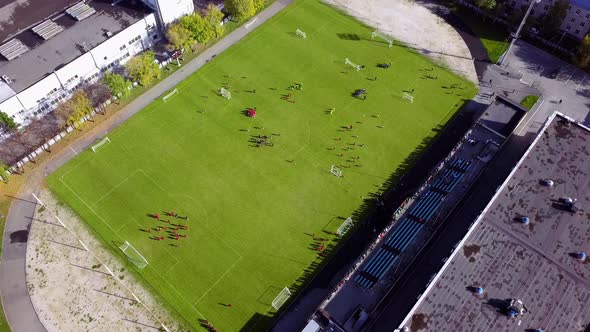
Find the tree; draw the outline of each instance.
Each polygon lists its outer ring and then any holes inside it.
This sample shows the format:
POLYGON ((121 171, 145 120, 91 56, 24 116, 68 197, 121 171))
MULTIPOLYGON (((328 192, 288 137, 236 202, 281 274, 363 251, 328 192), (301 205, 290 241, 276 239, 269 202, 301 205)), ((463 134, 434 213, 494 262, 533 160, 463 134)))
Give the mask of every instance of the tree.
POLYGON ((547 13, 541 20, 541 26, 544 36, 551 36, 555 34, 559 29, 563 20, 567 14, 567 10, 569 6, 568 2, 561 0, 554 3, 551 7, 547 13))
POLYGON ((496 6, 496 1, 494 0, 476 0, 475 2, 477 6, 483 9, 490 10, 495 8, 496 6))
POLYGON ((207 6, 206 13, 204 19, 207 24, 207 32, 213 35, 211 37, 219 38, 225 32, 225 27, 221 23, 223 19, 224 15, 218 7, 211 3, 207 6))
POLYGON ((138 81, 142 85, 148 85, 154 81, 154 79, 159 79, 161 76, 161 69, 155 61, 155 53, 151 51, 148 51, 132 58, 128 62, 125 66, 129 72, 129 74, 133 79, 138 81))
POLYGON ((194 14, 184 16, 180 19, 179 24, 190 32, 192 39, 197 42, 203 44, 205 43, 210 39, 206 32, 207 28, 207 24, 205 20, 197 13, 192 13, 194 14))
POLYGON ((9 181, 11 173, 9 172, 10 168, 9 166, 4 163, 0 161, 0 180, 6 183, 9 181))
POLYGON ((109 71, 104 75, 103 81, 110 90, 112 94, 120 98, 128 96, 130 92, 131 83, 127 80, 121 75, 113 73, 109 71))
POLYGON ((265 8, 266 4, 266 0, 254 0, 254 7, 256 12, 260 12, 261 10, 265 8))
POLYGON ((9 116, 5 113, 0 111, 0 124, 1 124, 7 128, 9 129, 13 129, 17 127, 18 125, 15 123, 13 118, 9 116))
POLYGON ((574 57, 574 63, 581 68, 585 68, 589 66, 590 64, 590 35, 586 35, 579 45, 578 50, 575 56, 574 57))
POLYGON ((224 3, 225 9, 239 22, 252 16, 256 13, 256 9, 254 5, 254 0, 225 0, 224 3))
POLYGON ((189 48, 195 41, 190 30, 185 27, 179 23, 171 24, 166 34, 169 44, 170 48, 173 49, 189 48))
POLYGON ((112 98, 112 94, 110 89, 102 83, 97 82, 84 87, 83 89, 87 96, 90 100, 93 108, 98 108, 102 106, 106 102, 112 98))
POLYGON ((82 90, 77 90, 72 96, 72 97, 59 107, 57 111, 60 116, 65 120, 66 125, 75 127, 76 123, 78 122, 87 116, 89 116, 93 110, 90 99, 87 97, 86 93, 82 90))

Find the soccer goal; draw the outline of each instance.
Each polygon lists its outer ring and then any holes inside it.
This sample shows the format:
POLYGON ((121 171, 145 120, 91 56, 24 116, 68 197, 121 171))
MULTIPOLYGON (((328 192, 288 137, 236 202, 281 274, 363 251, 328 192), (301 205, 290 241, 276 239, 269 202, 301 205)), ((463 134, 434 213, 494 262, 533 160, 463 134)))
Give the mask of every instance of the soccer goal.
POLYGON ((405 99, 412 103, 413 103, 414 99, 414 97, 408 93, 403 93, 402 98, 403 99, 405 99))
POLYGON ((292 294, 289 289, 286 286, 275 298, 272 302, 272 306, 275 310, 279 310, 280 307, 286 303, 289 298, 290 298, 292 294))
POLYGON ((169 98, 178 93, 178 91, 176 88, 173 90, 168 94, 162 98, 163 102, 166 102, 169 98))
POLYGON ((223 87, 220 90, 220 96, 222 96, 227 99, 231 99, 231 92, 227 89, 223 87))
POLYGON ((345 65, 349 65, 354 68, 358 71, 362 70, 361 69, 361 66, 354 63, 347 58, 345 60, 345 65))
POLYGON ((392 39, 386 35, 377 31, 373 31, 372 34, 372 38, 373 40, 376 36, 377 37, 383 40, 388 43, 390 48, 393 46, 393 39, 392 39))
POLYGON ((332 165, 330 169, 330 172, 334 175, 338 177, 342 177, 343 175, 342 170, 336 166, 334 165, 332 165))
POLYGON ((299 29, 296 30, 296 35, 300 36, 304 39, 308 38, 307 37, 306 33, 299 29))
POLYGON ((340 226, 336 231, 337 235, 342 237, 343 236, 351 229, 354 224, 352 218, 350 217, 348 217, 340 226))
POLYGON ((126 242, 118 248, 127 256, 128 260, 132 262, 134 264, 140 269, 141 269, 145 268, 148 264, 148 262, 128 241, 124 241, 126 242))
POLYGON ((100 142, 96 144, 91 147, 92 151, 95 152, 102 146, 108 142, 110 142, 110 140, 107 136, 100 141, 100 142))

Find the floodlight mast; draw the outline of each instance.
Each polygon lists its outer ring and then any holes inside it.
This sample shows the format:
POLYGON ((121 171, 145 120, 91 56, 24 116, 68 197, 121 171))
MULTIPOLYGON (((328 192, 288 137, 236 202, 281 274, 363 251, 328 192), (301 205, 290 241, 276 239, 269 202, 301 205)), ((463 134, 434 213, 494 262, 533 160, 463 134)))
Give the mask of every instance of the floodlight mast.
POLYGON ((541 0, 531 0, 530 4, 516 32, 517 33, 515 33, 511 35, 512 39, 510 44, 506 52, 499 60, 498 65, 502 65, 510 53, 515 43, 518 39, 520 36, 521 31, 524 26, 529 15, 534 5, 541 2, 541 0))

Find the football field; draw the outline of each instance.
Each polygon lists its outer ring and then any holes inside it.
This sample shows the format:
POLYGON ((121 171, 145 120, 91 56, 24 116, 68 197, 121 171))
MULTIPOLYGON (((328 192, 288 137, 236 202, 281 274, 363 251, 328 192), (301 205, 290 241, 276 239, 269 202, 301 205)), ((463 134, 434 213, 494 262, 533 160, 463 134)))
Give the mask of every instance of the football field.
POLYGON ((320 248, 324 247, 326 256, 337 241, 334 233, 346 217, 362 213, 363 201, 387 189, 383 185, 410 154, 450 119, 465 99, 470 99, 476 91, 473 85, 404 47, 371 38, 372 29, 316 0, 301 0, 295 2, 241 41, 216 57, 178 86, 178 92, 165 102, 158 100, 107 135, 110 140, 94 152, 88 149, 50 176, 47 182, 58 198, 69 206, 114 250, 128 240, 149 263, 137 273, 152 289, 196 329, 204 318, 221 331, 266 330, 270 321, 259 317, 274 315, 271 302, 284 287, 292 287, 310 266, 321 261, 320 248), (222 86, 231 92, 231 100, 218 95, 222 86), (341 169, 343 176, 339 178, 330 172, 332 164, 341 169), (346 58, 364 68, 358 70, 344 63, 346 58), (165 216, 165 212, 174 212, 188 220, 165 216), (358 88, 367 92, 359 97, 351 96, 358 88), (404 91, 414 98, 413 102, 402 98, 404 91), (305 39, 295 33, 298 28, 307 34, 305 39), (254 117, 248 116, 248 108, 257 109, 254 117), (390 68, 377 67, 386 62, 390 68))

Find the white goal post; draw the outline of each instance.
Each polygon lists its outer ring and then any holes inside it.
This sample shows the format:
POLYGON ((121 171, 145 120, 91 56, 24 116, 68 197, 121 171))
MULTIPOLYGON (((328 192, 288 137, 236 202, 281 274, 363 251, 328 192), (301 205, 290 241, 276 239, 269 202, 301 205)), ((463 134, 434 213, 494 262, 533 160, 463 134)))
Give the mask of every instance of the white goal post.
POLYGON ((414 99, 414 97, 408 93, 403 93, 402 98, 403 99, 405 99, 412 103, 413 103, 414 99))
POLYGON ((110 141, 109 137, 105 137, 98 143, 92 146, 91 148, 93 152, 96 152, 98 148, 99 148, 108 142, 110 142, 110 141))
POLYGON ((349 65, 354 68, 358 71, 362 70, 361 69, 361 66, 354 63, 347 58, 345 60, 345 65, 349 65))
POLYGON ((337 177, 342 177, 343 175, 343 174, 342 170, 338 167, 334 165, 332 165, 330 169, 330 172, 337 177))
POLYGON ((231 92, 227 89, 223 87, 220 90, 220 96, 222 96, 227 99, 231 99, 231 92))
POLYGON ((373 40, 376 36, 377 37, 383 40, 388 43, 390 48, 393 46, 393 39, 382 33, 375 30, 375 31, 372 32, 372 38, 373 40))
POLYGON ((173 90, 168 94, 162 98, 163 102, 166 102, 169 98, 173 96, 173 95, 178 93, 178 89, 174 88, 176 89, 173 90))
POLYGON ((308 38, 307 37, 306 33, 299 29, 296 30, 296 35, 300 36, 304 39, 308 38))
POLYGON ((275 298, 272 302, 272 306, 275 310, 279 310, 280 307, 290 298, 292 294, 289 289, 286 286, 275 298))
POLYGON ((354 224, 354 223, 351 217, 348 217, 340 226, 337 230, 336 232, 338 236, 342 237, 343 236, 351 229, 354 224))
POLYGON ((144 268, 148 265, 148 261, 127 241, 124 241, 126 242, 119 247, 119 248, 127 257, 129 261, 130 261, 140 269, 140 270, 144 268))

